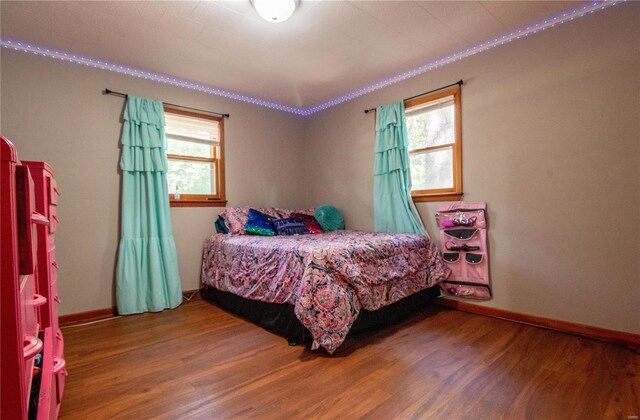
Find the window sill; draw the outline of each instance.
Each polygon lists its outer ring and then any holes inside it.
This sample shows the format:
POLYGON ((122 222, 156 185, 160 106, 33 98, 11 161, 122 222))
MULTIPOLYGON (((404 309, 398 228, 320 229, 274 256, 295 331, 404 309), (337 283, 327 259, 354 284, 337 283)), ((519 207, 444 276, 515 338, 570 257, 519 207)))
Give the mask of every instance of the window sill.
POLYGON ((225 207, 227 202, 226 200, 220 200, 216 201, 210 200, 170 200, 170 207, 225 207))
POLYGON ((426 195, 418 195, 412 196, 413 201, 417 203, 422 202, 431 202, 454 201, 459 201, 463 198, 463 193, 452 193, 449 192, 445 193, 434 193, 426 195))

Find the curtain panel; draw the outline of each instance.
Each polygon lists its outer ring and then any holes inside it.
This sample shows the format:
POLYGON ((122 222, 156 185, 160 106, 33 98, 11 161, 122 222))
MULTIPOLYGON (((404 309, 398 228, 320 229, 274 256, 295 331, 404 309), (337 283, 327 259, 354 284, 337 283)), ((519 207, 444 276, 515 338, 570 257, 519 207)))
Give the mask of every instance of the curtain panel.
POLYGON ((177 256, 172 230, 166 175, 167 164, 163 106, 161 102, 133 96, 128 96, 124 113, 124 121, 121 142, 122 147, 120 165, 122 172, 121 229, 116 276, 116 296, 118 313, 123 315, 146 312, 154 312, 177 307, 182 301, 181 284, 178 271, 177 256))
POLYGON ((374 230, 382 232, 409 233, 415 233, 427 235, 426 231, 411 197, 411 184, 409 164, 408 143, 404 103, 399 101, 376 108, 376 130, 374 172, 374 230))

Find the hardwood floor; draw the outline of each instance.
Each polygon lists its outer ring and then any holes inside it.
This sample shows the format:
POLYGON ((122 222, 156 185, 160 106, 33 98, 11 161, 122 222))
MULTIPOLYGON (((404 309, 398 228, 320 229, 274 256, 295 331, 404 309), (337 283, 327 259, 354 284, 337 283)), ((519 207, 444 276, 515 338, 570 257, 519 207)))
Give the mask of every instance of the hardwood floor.
POLYGON ((290 347, 284 338, 272 334, 205 301, 194 301, 171 311, 118 318, 85 325, 64 327, 66 361, 69 373, 62 403, 61 419, 126 419, 301 418, 422 418, 599 419, 610 418, 637 419, 640 414, 640 355, 622 346, 430 305, 398 326, 352 335, 332 357, 300 346, 290 347))

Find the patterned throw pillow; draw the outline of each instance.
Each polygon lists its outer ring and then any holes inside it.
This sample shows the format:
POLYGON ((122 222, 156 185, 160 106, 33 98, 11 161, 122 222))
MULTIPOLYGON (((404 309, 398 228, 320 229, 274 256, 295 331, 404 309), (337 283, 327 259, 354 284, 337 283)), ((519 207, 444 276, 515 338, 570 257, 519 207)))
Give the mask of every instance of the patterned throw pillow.
POLYGON ((244 231, 247 233, 264 236, 272 236, 276 235, 276 230, 274 224, 273 225, 274 218, 258 211, 254 209, 249 209, 248 214, 247 221, 244 227, 244 231))
POLYGON ((230 207, 221 212, 220 215, 224 220, 230 234, 245 234, 244 230, 244 226, 248 219, 248 213, 250 209, 249 207, 230 207))
POLYGON ((313 215, 305 214, 301 213, 297 213, 293 212, 295 213, 291 213, 290 217, 295 218, 300 218, 303 222, 309 233, 314 234, 324 233, 324 231, 319 223, 313 215))
POLYGON ((305 226, 303 220, 299 218, 285 218, 283 219, 274 219, 273 222, 276 228, 278 235, 283 235, 308 234, 309 232, 305 226))
POLYGON ((278 218, 288 218, 293 217, 292 214, 295 213, 309 215, 313 215, 316 208, 294 210, 277 208, 272 209, 275 214, 267 212, 264 213, 275 216, 278 218))

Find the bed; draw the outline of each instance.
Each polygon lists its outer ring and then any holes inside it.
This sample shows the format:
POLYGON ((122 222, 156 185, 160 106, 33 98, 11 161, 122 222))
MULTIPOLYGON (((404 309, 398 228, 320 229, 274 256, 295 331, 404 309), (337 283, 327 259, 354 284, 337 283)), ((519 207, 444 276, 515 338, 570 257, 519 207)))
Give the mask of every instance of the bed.
POLYGON ((423 235, 379 233, 341 230, 321 234, 267 237, 235 234, 214 234, 206 240, 203 253, 202 282, 207 295, 211 296, 225 308, 242 314, 268 328, 270 324, 278 324, 281 329, 291 331, 291 324, 299 323, 311 336, 311 349, 324 348, 330 355, 341 345, 361 314, 370 316, 380 313, 392 318, 406 310, 407 301, 414 306, 433 294, 434 286, 447 278, 450 272, 435 244, 423 235), (284 317, 283 312, 277 312, 277 305, 286 308, 296 319, 284 317), (260 322, 261 314, 265 316, 266 324, 260 322))

